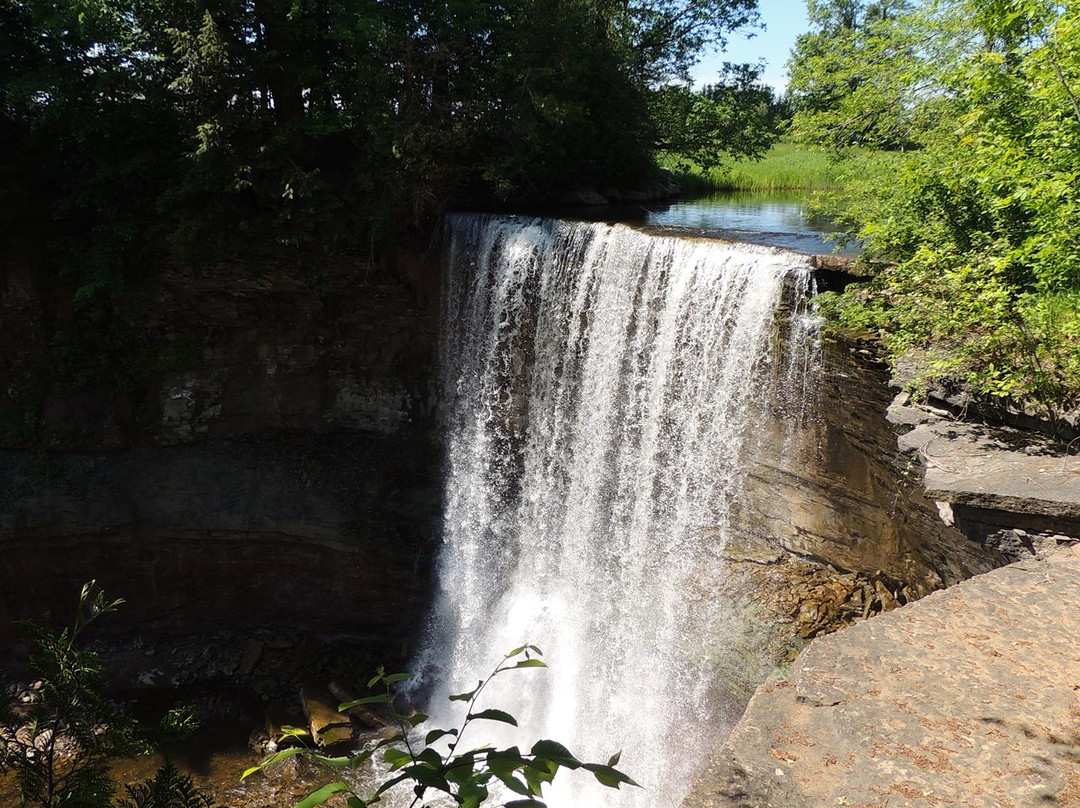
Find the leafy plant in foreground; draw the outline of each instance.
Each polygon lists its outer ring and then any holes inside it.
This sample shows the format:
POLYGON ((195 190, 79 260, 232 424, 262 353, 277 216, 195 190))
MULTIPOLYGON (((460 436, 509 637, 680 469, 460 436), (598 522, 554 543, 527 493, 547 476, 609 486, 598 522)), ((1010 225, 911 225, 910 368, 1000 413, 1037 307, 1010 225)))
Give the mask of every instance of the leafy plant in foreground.
MULTIPOLYGON (((116 611, 124 600, 108 600, 92 580, 83 586, 73 624, 56 631, 35 622, 24 623, 30 641, 29 670, 41 687, 26 713, 15 716, 6 704, 0 704, 0 771, 11 769, 15 774, 23 803, 52 808, 96 808, 110 805, 114 789, 109 770, 111 758, 147 753, 154 747, 149 733, 108 697, 98 656, 80 647, 79 642, 87 628, 102 616, 116 611)), ((141 793, 141 800, 120 802, 126 808, 210 808, 205 799, 147 801, 179 785, 187 796, 197 795, 191 782, 187 781, 167 763, 152 781, 128 790, 131 800, 141 793)), ((163 720, 154 738, 184 735, 193 728, 193 719, 186 710, 172 710, 163 720)))
POLYGON ((125 786, 126 796, 117 802, 117 808, 212 808, 214 801, 197 789, 192 778, 181 773, 171 761, 166 760, 154 777, 138 784, 125 786))
POLYGON ((56 632, 31 621, 26 624, 32 649, 29 659, 30 673, 41 682, 41 689, 19 727, 14 720, 0 722, 0 766, 14 770, 23 801, 51 808, 60 805, 105 805, 113 792, 107 765, 110 757, 131 752, 136 744, 133 724, 107 699, 97 656, 78 647, 77 643, 84 631, 101 616, 116 611, 123 600, 108 601, 92 581, 83 586, 74 623, 56 632))
MULTIPOLYGON (((361 797, 348 782, 341 780, 324 785, 299 802, 295 808, 313 808, 338 795, 344 796, 348 808, 364 808, 379 802, 385 793, 399 784, 410 785, 414 793, 413 806, 431 792, 445 793, 463 808, 476 808, 486 802, 499 783, 519 798, 500 803, 508 808, 546 808, 541 799, 543 786, 552 781, 560 769, 582 769, 591 773, 603 786, 638 785, 617 767, 621 754, 614 754, 606 765, 579 761, 564 745, 552 740, 539 740, 525 753, 515 746, 503 749, 487 746, 458 752, 461 737, 468 726, 475 721, 492 721, 517 726, 516 718, 500 709, 476 709, 480 695, 495 677, 511 670, 546 667, 536 646, 524 645, 509 652, 474 690, 450 696, 451 701, 467 702, 466 715, 459 727, 449 729, 431 728, 421 736, 419 728, 429 717, 422 713, 405 714, 395 706, 395 686, 413 676, 406 673, 387 674, 381 667, 368 684, 369 689, 382 685, 383 692, 341 704, 340 712, 362 704, 384 704, 389 710, 398 730, 354 756, 329 757, 306 746, 289 748, 272 755, 244 773, 243 779, 286 758, 303 755, 335 771, 356 770, 380 753, 383 761, 388 764, 393 775, 379 786, 369 798, 361 797), (440 753, 435 744, 448 743, 446 751, 440 753)), ((309 733, 289 726, 283 733, 301 739, 309 733)))

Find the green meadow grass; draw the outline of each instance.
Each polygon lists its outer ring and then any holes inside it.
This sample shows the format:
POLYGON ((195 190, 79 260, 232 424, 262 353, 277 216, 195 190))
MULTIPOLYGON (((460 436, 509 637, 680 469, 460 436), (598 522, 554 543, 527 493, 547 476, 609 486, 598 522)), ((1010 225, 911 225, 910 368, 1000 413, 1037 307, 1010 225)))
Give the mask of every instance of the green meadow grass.
POLYGON ((685 192, 704 191, 746 191, 823 190, 838 187, 843 167, 825 152, 790 143, 779 142, 759 161, 743 160, 707 169, 675 155, 661 155, 660 164, 673 172, 685 192))

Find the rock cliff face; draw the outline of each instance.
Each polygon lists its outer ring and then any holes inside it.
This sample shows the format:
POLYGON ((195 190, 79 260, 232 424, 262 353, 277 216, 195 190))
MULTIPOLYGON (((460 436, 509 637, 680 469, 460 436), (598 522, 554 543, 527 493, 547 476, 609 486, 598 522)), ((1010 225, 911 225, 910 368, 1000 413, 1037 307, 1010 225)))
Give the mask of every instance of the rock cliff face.
POLYGON ((21 401, 32 409, 37 443, 64 450, 119 449, 134 445, 167 445, 276 430, 330 431, 343 428, 389 434, 430 418, 434 407, 432 379, 438 312, 438 257, 433 251, 425 257, 407 254, 380 264, 358 259, 320 268, 264 263, 218 265, 199 272, 166 267, 142 290, 133 290, 126 304, 121 338, 103 338, 92 320, 80 319, 61 302, 71 295, 18 262, 5 264, 0 292, 0 378, 7 398, 3 435, 7 444, 20 442, 10 404, 21 401), (108 353, 127 365, 118 379, 115 368, 99 368, 108 353))
MULTIPOLYGON (((415 626, 426 605, 439 506, 436 366, 439 274, 437 252, 415 249, 377 265, 360 259, 318 270, 269 262, 220 266, 202 273, 166 268, 131 306, 135 368, 125 384, 95 379, 75 387, 70 364, 79 354, 77 318, 56 301, 66 299, 18 261, 6 263, 0 288, 0 385, 6 394, 0 438, 0 551, 0 639, 12 620, 50 610, 65 615, 81 582, 94 577, 136 605, 123 619, 161 626, 286 619, 326 629, 395 634, 415 626)), ((849 346, 831 343, 824 349, 821 381, 807 401, 787 402, 759 432, 752 480, 732 512, 742 540, 728 547, 728 556, 749 596, 762 601, 767 577, 775 590, 826 565, 864 577, 871 589, 843 606, 870 614, 1001 564, 1004 557, 944 525, 914 479, 884 414, 890 398, 885 371, 849 346)))
POLYGON ((909 589, 911 599, 1004 564, 1006 558, 942 522, 932 501, 925 496, 916 462, 898 450, 895 430, 885 417, 894 393, 889 389, 887 370, 854 345, 833 341, 823 346, 820 379, 803 402, 790 402, 759 432, 749 485, 735 515, 742 541, 728 548, 729 557, 766 564, 790 556, 866 575, 879 575, 909 589))
POLYGON ((77 321, 54 302, 65 298, 18 262, 5 265, 0 290, 0 386, 6 393, 5 447, 0 452, 0 553, 0 640, 11 637, 11 620, 52 612, 69 615, 80 584, 92 577, 133 604, 114 620, 151 628, 286 620, 321 629, 398 635, 416 625, 426 607, 429 560, 438 509, 434 384, 438 275, 438 256, 415 253, 377 265, 364 261, 343 262, 312 276, 304 267, 228 265, 199 273, 166 270, 130 308, 136 313, 127 348, 149 368, 131 384, 94 380, 76 388, 62 372, 65 328, 77 321), (179 355, 186 361, 157 362, 159 356, 179 355))

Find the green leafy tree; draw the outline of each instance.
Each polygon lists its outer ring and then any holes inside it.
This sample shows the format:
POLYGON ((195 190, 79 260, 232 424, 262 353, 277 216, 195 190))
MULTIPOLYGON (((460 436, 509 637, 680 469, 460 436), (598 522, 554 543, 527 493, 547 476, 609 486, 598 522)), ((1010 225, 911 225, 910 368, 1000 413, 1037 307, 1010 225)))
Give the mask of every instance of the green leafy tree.
POLYGON ((792 135, 799 141, 836 148, 860 145, 888 149, 904 149, 918 145, 920 132, 933 120, 934 108, 926 99, 939 93, 932 66, 921 57, 925 39, 922 21, 908 0, 874 3, 853 0, 809 1, 808 9, 812 30, 798 37, 789 65, 791 102, 795 113, 792 135))
POLYGON ((651 100, 651 111, 660 149, 684 161, 708 169, 732 159, 759 158, 779 139, 781 119, 780 104, 771 88, 761 81, 762 65, 725 63, 718 83, 706 86, 698 93, 683 85, 666 85, 653 92, 651 100))
MULTIPOLYGON (((509 808, 544 808, 543 789, 561 769, 584 770, 606 787, 637 784, 616 767, 621 756, 617 753, 605 764, 581 762, 563 745, 553 740, 539 740, 526 752, 515 746, 504 749, 486 746, 461 750, 463 732, 475 722, 487 721, 517 726, 515 717, 501 709, 478 707, 481 695, 493 679, 510 671, 546 667, 538 648, 529 644, 510 651, 487 677, 472 690, 449 698, 466 704, 466 715, 458 728, 421 730, 428 718, 424 713, 405 713, 395 706, 395 686, 411 678, 410 674, 387 674, 381 668, 368 683, 368 689, 381 685, 383 692, 342 704, 342 712, 358 705, 379 704, 388 708, 398 730, 355 756, 328 757, 307 746, 291 747, 274 754, 244 773, 244 779, 291 756, 303 755, 335 771, 355 770, 378 755, 390 768, 391 775, 369 795, 362 795, 343 779, 320 787, 298 803, 296 808, 313 808, 336 796, 343 798, 349 808, 363 808, 380 802, 385 793, 399 785, 409 787, 414 792, 414 805, 433 793, 443 793, 465 808, 477 808, 496 794, 496 786, 516 796, 502 803, 509 808)), ((303 739, 307 732, 287 727, 286 734, 303 739)))
POLYGON ((1080 403, 1080 209, 1080 102, 1080 7, 1032 0, 954 1, 924 5, 912 15, 929 38, 919 54, 940 90, 921 101, 945 112, 918 133, 919 151, 874 167, 856 161, 846 191, 833 204, 863 238, 870 258, 882 260, 882 272, 867 289, 855 289, 839 301, 826 301, 843 318, 880 329, 893 356, 907 358, 916 387, 953 384, 1018 407, 1032 407, 1055 421, 1080 403))

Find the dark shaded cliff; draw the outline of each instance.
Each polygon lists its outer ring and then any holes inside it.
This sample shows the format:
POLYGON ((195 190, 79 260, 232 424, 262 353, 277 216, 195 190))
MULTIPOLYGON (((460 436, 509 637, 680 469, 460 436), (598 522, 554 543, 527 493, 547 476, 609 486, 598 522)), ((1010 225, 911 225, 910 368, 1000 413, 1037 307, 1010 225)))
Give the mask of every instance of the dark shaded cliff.
POLYGON ((134 604, 113 623, 190 630, 217 624, 288 621, 318 629, 394 635, 412 630, 426 609, 430 554, 438 509, 438 444, 434 421, 438 280, 438 255, 417 250, 380 262, 344 261, 315 273, 308 267, 264 264, 218 266, 200 273, 168 269, 128 304, 133 321, 121 351, 146 364, 133 379, 95 378, 76 386, 64 366, 68 353, 93 358, 95 346, 71 346, 76 314, 55 304, 66 298, 57 281, 16 260, 4 264, 0 288, 0 388, 5 392, 0 469, 0 640, 11 636, 11 621, 49 611, 68 614, 81 582, 93 578, 134 604))

